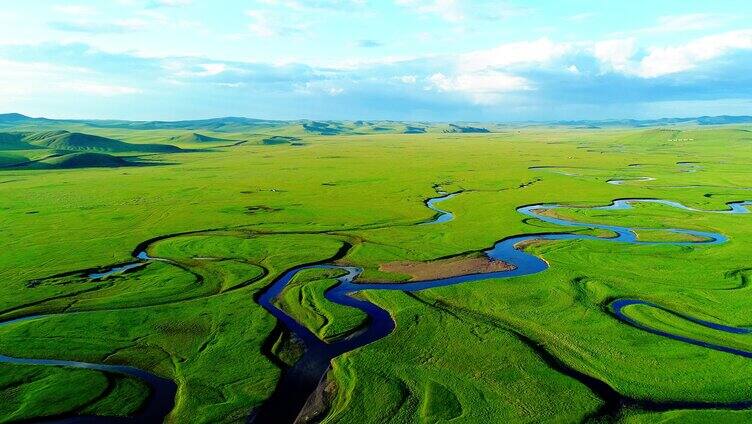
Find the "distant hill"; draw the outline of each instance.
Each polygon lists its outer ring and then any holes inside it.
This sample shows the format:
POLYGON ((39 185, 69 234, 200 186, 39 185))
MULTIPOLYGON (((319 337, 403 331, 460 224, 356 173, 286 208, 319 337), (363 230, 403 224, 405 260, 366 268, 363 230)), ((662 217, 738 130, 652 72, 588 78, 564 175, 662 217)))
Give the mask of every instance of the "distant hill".
POLYGON ((467 126, 461 126, 453 124, 449 124, 449 128, 442 131, 448 133, 488 133, 491 131, 486 128, 467 126))
POLYGON ((58 169, 90 168, 93 167, 114 167, 131 166, 129 162, 122 158, 108 154, 100 153, 81 152, 68 154, 57 157, 42 160, 29 165, 31 168, 58 169))
POLYGON ((654 127, 678 125, 698 126, 744 124, 752 124, 752 116, 709 116, 639 120, 633 119, 598 120, 571 120, 504 123, 448 122, 419 122, 382 120, 370 121, 365 120, 341 121, 290 120, 286 121, 231 117, 178 121, 133 121, 111 120, 67 120, 35 118, 16 113, 0 114, 0 128, 8 129, 12 128, 16 131, 63 130, 73 127, 80 128, 149 130, 178 130, 191 131, 190 135, 180 136, 172 141, 176 143, 196 143, 222 141, 222 138, 203 135, 200 131, 244 133, 291 136, 312 135, 406 134, 429 133, 479 133, 504 131, 514 127, 559 126, 583 129, 591 129, 615 127, 654 127))
POLYGON ((752 116, 719 116, 713 117, 706 116, 697 118, 697 122, 701 125, 718 125, 739 124, 743 124, 752 123, 752 116))
POLYGON ((81 152, 65 153, 57 153, 49 155, 36 159, 32 159, 22 156, 3 156, 0 151, 0 169, 61 169, 90 168, 94 167, 101 168, 107 168, 144 165, 144 162, 132 162, 120 157, 104 153, 81 152))
POLYGON ((114 153, 171 153, 187 151, 172 145, 162 144, 134 144, 95 135, 58 130, 29 133, 17 132, 0 132, 0 168, 7 169, 65 169, 76 168, 138 166, 147 163, 130 161, 123 157, 115 156, 114 153))
POLYGON ((182 130, 190 130, 192 131, 201 130, 221 132, 239 132, 251 129, 289 125, 289 122, 256 119, 237 117, 225 117, 221 118, 217 118, 198 120, 176 121, 77 121, 86 123, 94 127, 105 128, 115 128, 145 130, 167 129, 182 130))
POLYGON ((408 125, 404 131, 405 134, 419 134, 426 133, 426 129, 421 127, 417 127, 408 125))
POLYGON ((0 114, 0 126, 21 126, 25 125, 58 126, 77 124, 81 124, 96 128, 128 129, 141 130, 154 130, 165 129, 197 131, 201 130, 223 132, 234 132, 243 131, 254 128, 285 126, 291 125, 291 121, 280 121, 234 117, 227 117, 196 120, 174 121, 136 121, 114 120, 92 120, 34 118, 16 113, 8 114, 0 114))
POLYGON ((0 122, 16 122, 34 119, 27 116, 17 113, 9 113, 7 114, 0 114, 0 122))
POLYGON ((50 122, 55 122, 54 120, 50 120, 43 118, 34 118, 24 115, 17 113, 9 113, 5 114, 0 114, 0 127, 12 127, 20 125, 44 125, 50 122))
POLYGON ((35 148, 24 140, 26 134, 20 133, 0 133, 0 150, 27 150, 35 148))
MULTIPOLYGON (((620 120, 592 120, 558 121, 552 122, 549 124, 586 128, 615 127, 649 127, 675 125, 699 125, 703 126, 710 125, 722 125, 745 124, 752 123, 752 116, 732 116, 724 115, 722 116, 709 116, 678 118, 666 118, 647 120, 624 119, 620 120)), ((540 123, 545 125, 545 122, 540 123)))
POLYGON ((302 124, 304 130, 309 133, 320 135, 336 135, 348 132, 348 128, 347 128, 340 124, 335 122, 324 122, 312 121, 310 122, 306 122, 302 124))
POLYGON ((275 145, 288 144, 296 146, 300 146, 304 144, 301 139, 297 137, 283 136, 274 136, 263 139, 260 144, 269 145, 275 145))
MULTIPOLYGON (((31 148, 35 147, 63 151, 119 152, 142 152, 165 153, 172 153, 181 151, 181 149, 173 145, 159 144, 134 144, 99 136, 62 130, 23 134, 17 143, 22 142, 26 144, 31 148)), ((1 141, 3 136, 13 140, 16 135, 5 133, 0 138, 1 141)))
POLYGON ((239 140, 233 140, 220 138, 209 136, 194 132, 194 133, 185 134, 177 136, 170 137, 167 141, 178 144, 199 143, 222 142, 236 142, 239 140))
POLYGON ((17 154, 10 152, 0 150, 0 168, 12 167, 19 163, 28 162, 28 158, 22 155, 17 154))

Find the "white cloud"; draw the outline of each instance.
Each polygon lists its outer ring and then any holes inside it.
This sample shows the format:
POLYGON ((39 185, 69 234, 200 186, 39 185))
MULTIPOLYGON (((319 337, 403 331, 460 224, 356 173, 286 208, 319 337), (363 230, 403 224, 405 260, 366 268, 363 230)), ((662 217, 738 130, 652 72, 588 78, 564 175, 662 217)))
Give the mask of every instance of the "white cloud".
POLYGON ((527 79, 517 76, 501 72, 491 71, 486 72, 467 74, 461 74, 453 76, 447 76, 442 73, 436 73, 427 78, 429 85, 429 89, 432 88, 442 92, 454 92, 459 93, 468 97, 476 104, 493 104, 503 99, 503 94, 507 92, 533 90, 531 84, 527 79))
POLYGON ((200 63, 196 64, 191 61, 187 61, 178 59, 161 60, 161 66, 170 76, 173 79, 179 80, 183 78, 199 78, 215 76, 229 71, 242 72, 239 68, 231 67, 224 63, 215 62, 211 63, 200 63))
POLYGON ((226 71, 227 69, 227 65, 220 63, 212 63, 208 64, 203 64, 199 65, 203 68, 203 70, 195 74, 201 76, 210 76, 217 75, 226 71))
POLYGON ((288 17, 283 18, 267 10, 248 10, 244 13, 251 19, 251 23, 248 25, 248 29, 255 35, 259 37, 266 38, 300 34, 306 31, 307 25, 298 23, 288 17))
POLYGON ((415 84, 417 81, 417 77, 414 75, 405 75, 398 77, 399 81, 405 84, 415 84))
POLYGON ((332 87, 327 90, 327 91, 330 96, 336 96, 342 94, 344 91, 344 89, 339 87, 332 87))
POLYGON ((282 0, 256 0, 257 3, 269 6, 277 6, 300 12, 317 11, 340 11, 349 10, 363 6, 366 2, 366 0, 318 0, 314 1, 282 0))
POLYGON ((489 0, 480 0, 471 2, 466 0, 394 0, 394 3, 400 6, 406 7, 421 15, 433 15, 451 23, 459 23, 465 21, 469 22, 475 19, 482 19, 487 21, 504 20, 531 14, 535 9, 519 6, 507 1, 489 0))
POLYGON ((652 26, 634 31, 633 34, 644 34, 671 33, 695 31, 700 31, 720 27, 731 18, 727 15, 704 13, 690 13, 692 14, 671 15, 659 17, 656 24, 652 26))
POLYGON ((130 19, 124 19, 118 20, 113 22, 113 25, 124 30, 131 31, 136 31, 145 29, 149 26, 149 22, 142 19, 136 18, 130 19))
POLYGON ((592 18, 596 16, 596 14, 591 12, 584 12, 586 13, 581 13, 570 16, 567 19, 573 22, 577 22, 579 23, 591 20, 592 18))
POLYGON ((141 92, 141 90, 137 88, 126 86, 121 86, 83 81, 71 81, 59 84, 59 86, 62 90, 80 93, 107 97, 123 95, 136 94, 141 92))
POLYGON ((690 14, 667 16, 659 18, 659 23, 655 30, 669 32, 702 30, 717 26, 719 23, 719 17, 715 15, 700 13, 690 14))
POLYGON ((455 0, 395 0, 395 3, 398 5, 412 8, 415 12, 425 15, 435 15, 449 22, 458 22, 464 20, 464 15, 457 1, 455 0))
POLYGON ((246 15, 250 17, 253 21, 248 25, 248 29, 254 34, 260 37, 264 37, 265 38, 274 36, 277 32, 272 27, 269 19, 265 11, 258 10, 246 10, 246 15))
POLYGON ((85 5, 71 4, 67 4, 65 5, 57 5, 53 7, 54 11, 61 14, 79 16, 88 15, 92 15, 96 14, 96 9, 90 6, 85 5))
POLYGON ((155 0, 154 3, 156 6, 169 7, 178 7, 187 6, 192 4, 192 0, 155 0))
POLYGON ((733 50, 752 50, 752 30, 743 30, 724 33, 700 38, 683 45, 671 47, 654 47, 649 49, 649 54, 640 61, 639 66, 636 72, 639 76, 650 78, 691 70, 700 64, 722 56, 733 50))
POLYGON ((234 83, 215 83, 213 84, 220 87, 229 88, 240 88, 245 86, 247 84, 240 82, 236 82, 234 83))
POLYGON ((546 38, 533 41, 503 44, 491 49, 476 51, 461 55, 458 60, 460 69, 467 72, 489 69, 497 69, 517 65, 545 64, 559 58, 568 52, 571 48, 570 44, 555 43, 546 38))
POLYGON ((66 66, 43 62, 23 62, 1 59, 0 57, 0 79, 4 82, 0 87, 0 94, 12 92, 16 93, 20 92, 43 91, 48 88, 51 84, 58 83, 63 80, 65 75, 84 75, 92 73, 86 68, 66 66))
POLYGON ((384 65, 393 65, 397 66, 403 63, 414 61, 428 60, 435 57, 433 56, 423 56, 419 57, 413 56, 383 56, 372 59, 352 59, 341 61, 333 61, 323 60, 308 62, 307 64, 311 66, 341 71, 353 71, 366 68, 371 68, 384 65))
POLYGON ((529 15, 533 13, 534 9, 527 7, 518 6, 508 2, 497 2, 493 1, 491 5, 478 11, 482 17, 489 19, 498 19, 503 20, 518 17, 529 15))
POLYGON ((22 97, 34 94, 68 94, 75 93, 102 96, 113 96, 139 93, 141 90, 133 87, 114 85, 97 81, 97 75, 92 71, 86 68, 66 66, 42 62, 22 62, 0 59, 0 79, 4 82, 0 87, 0 96, 17 97, 22 97))
POLYGON ((294 84, 294 92, 300 94, 308 96, 317 96, 324 94, 332 97, 336 97, 345 92, 345 89, 336 82, 331 80, 323 79, 322 80, 306 81, 308 82, 294 84))
POLYGON ((593 56, 600 61, 605 71, 611 71, 644 78, 654 78, 674 74, 691 70, 702 64, 722 56, 736 50, 752 50, 752 30, 740 30, 702 37, 677 46, 650 46, 645 49, 646 53, 643 57, 639 58, 635 38, 609 40, 595 43, 592 49, 593 56))
POLYGON ((502 102, 509 92, 535 90, 535 83, 520 73, 546 66, 553 70, 584 76, 588 75, 593 69, 580 68, 581 64, 570 60, 589 55, 598 61, 601 73, 616 73, 646 79, 656 78, 690 70, 702 64, 734 51, 752 49, 752 30, 744 30, 703 37, 678 46, 656 46, 640 49, 635 38, 616 39, 587 43, 558 43, 545 38, 533 41, 503 44, 491 49, 458 55, 454 59, 456 66, 453 72, 442 71, 432 73, 426 80, 428 89, 462 94, 477 104, 492 104, 502 102))
MULTIPOLYGON (((743 69, 750 56, 737 54, 752 47, 752 30, 734 31, 698 38, 706 33, 652 36, 636 32, 611 40, 575 41, 573 34, 524 37, 525 33, 542 34, 534 26, 525 32, 510 34, 518 42, 508 43, 486 38, 488 49, 468 51, 468 41, 494 33, 484 26, 473 33, 472 24, 489 24, 476 19, 481 12, 470 7, 476 4, 465 0, 393 0, 405 7, 401 13, 420 21, 411 11, 432 16, 432 22, 417 22, 403 38, 386 37, 383 49, 354 53, 346 48, 326 49, 333 39, 319 27, 322 15, 297 10, 327 0, 297 1, 289 0, 264 0, 266 5, 257 1, 235 27, 215 28, 206 36, 193 29, 193 23, 176 21, 178 15, 200 20, 205 16, 164 9, 143 7, 152 0, 138 0, 138 7, 119 16, 109 15, 110 9, 102 7, 95 16, 75 15, 86 10, 77 5, 61 6, 59 18, 71 24, 66 31, 35 31, 43 41, 28 37, 25 28, 6 26, 0 44, 50 43, 46 48, 15 46, 3 47, 9 60, 37 60, 84 63, 103 72, 83 75, 66 69, 46 69, 41 65, 13 65, 14 78, 6 78, 10 70, 0 68, 0 93, 41 92, 73 92, 104 96, 135 94, 140 86, 149 93, 170 83, 182 83, 195 90, 214 86, 232 88, 246 85, 251 90, 279 93, 298 89, 320 97, 393 90, 394 97, 403 96, 428 102, 446 97, 451 104, 462 98, 464 104, 505 104, 523 98, 541 98, 551 94, 578 92, 584 99, 590 90, 613 93, 603 88, 612 82, 665 88, 676 80, 672 90, 656 90, 655 96, 667 96, 701 80, 698 76, 727 90, 737 81, 746 81, 746 76, 728 77, 727 69, 743 69), (131 68, 131 62, 96 53, 75 58, 85 44, 111 54, 157 58, 137 70, 131 68), (308 24, 311 38, 259 40, 254 37, 277 37, 295 33, 298 23, 308 24), (468 28, 469 38, 462 39, 451 31, 458 27, 468 28), (276 61, 290 65, 289 70, 270 69, 276 61), (233 38, 222 39, 223 31, 242 32, 233 38), (420 34, 420 30, 438 26, 446 30, 420 34), (162 64, 175 61, 183 64, 172 69, 162 64), (669 76, 665 81, 639 81, 669 76), (247 64, 243 61, 260 60, 260 64, 247 64), (438 18, 461 25, 438 22, 438 18), (143 28, 146 33, 130 33, 143 28), (420 36, 427 44, 415 41, 420 36), (72 55, 65 56, 69 45, 72 55)), ((689 14, 658 19, 662 31, 698 30, 706 27, 705 15, 689 14)), ((564 25, 591 18, 587 16, 562 17, 564 25)), ((28 30, 47 29, 48 20, 40 19, 36 26, 28 30)), ((486 14, 486 19, 513 13, 501 6, 501 15, 486 14)), ((499 31, 496 40, 502 40, 508 33, 499 31)), ((367 45, 356 33, 352 39, 367 45)))
POLYGON ((528 69, 533 66, 543 66, 554 62, 570 51, 572 47, 568 44, 556 43, 544 38, 534 41, 503 44, 491 49, 476 51, 460 55, 454 58, 456 65, 456 72, 448 75, 441 72, 435 73, 427 79, 430 88, 445 92, 455 92, 465 95, 477 104, 493 104, 503 100, 505 93, 516 91, 525 91, 533 89, 533 84, 526 78, 513 74, 510 68, 521 68, 528 69))
POLYGON ((636 48, 635 39, 629 38, 627 39, 616 39, 597 42, 592 46, 592 54, 602 65, 605 71, 628 72, 632 66, 631 60, 636 52, 636 48))

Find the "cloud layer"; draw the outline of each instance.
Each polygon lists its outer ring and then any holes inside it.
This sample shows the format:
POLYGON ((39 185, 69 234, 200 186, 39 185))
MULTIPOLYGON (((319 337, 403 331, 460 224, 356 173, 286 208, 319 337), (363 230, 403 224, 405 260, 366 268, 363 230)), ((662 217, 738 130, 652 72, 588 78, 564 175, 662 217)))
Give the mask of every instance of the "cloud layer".
MULTIPOLYGON (((38 37, 0 37, 0 109, 63 116, 178 119, 203 116, 240 115, 274 118, 374 118, 450 120, 498 120, 594 118, 655 115, 685 115, 692 111, 752 113, 749 68, 752 61, 752 30, 729 14, 709 12, 651 16, 639 27, 576 37, 547 28, 518 32, 512 38, 497 27, 505 22, 532 21, 545 11, 496 2, 467 3, 457 0, 395 0, 388 10, 398 19, 413 23, 398 37, 385 37, 372 20, 382 12, 359 0, 260 0, 253 5, 239 4, 233 16, 202 15, 201 2, 185 0, 134 1, 120 0, 121 13, 77 4, 55 5, 54 13, 39 22, 38 37), (332 30, 332 22, 342 22, 332 30)), ((549 23, 570 26, 598 19, 599 12, 583 11, 549 23)), ((12 10, 0 15, 0 25, 20 17, 12 10)))

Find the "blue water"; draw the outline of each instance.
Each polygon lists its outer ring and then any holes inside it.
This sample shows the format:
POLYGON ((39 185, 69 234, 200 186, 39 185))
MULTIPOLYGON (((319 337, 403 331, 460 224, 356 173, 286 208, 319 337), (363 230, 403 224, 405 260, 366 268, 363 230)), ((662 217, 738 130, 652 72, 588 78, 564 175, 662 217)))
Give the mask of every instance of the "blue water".
POLYGON ((611 179, 607 181, 608 184, 615 185, 621 185, 625 183, 626 182, 644 182, 655 181, 656 179, 652 177, 630 177, 632 178, 615 179, 611 179))
MULTIPOLYGON (((565 227, 576 228, 591 228, 611 231, 617 235, 611 238, 601 238, 589 235, 567 233, 518 235, 502 240, 485 252, 489 260, 499 260, 515 266, 512 270, 464 275, 454 277, 402 283, 357 283, 353 281, 363 272, 360 268, 331 265, 314 265, 298 267, 288 271, 273 283, 259 299, 259 303, 272 314, 299 340, 305 344, 307 351, 295 366, 288 371, 267 406, 266 410, 262 409, 255 418, 260 422, 285 422, 295 418, 294 412, 300 410, 310 394, 327 371, 330 362, 333 358, 388 336, 395 329, 395 324, 388 312, 369 302, 352 296, 358 292, 370 290, 381 290, 410 292, 495 278, 507 278, 531 275, 545 271, 549 265, 542 259, 517 248, 520 243, 539 240, 598 240, 603 242, 651 245, 715 245, 727 242, 727 237, 719 233, 684 229, 660 229, 665 231, 696 236, 699 240, 680 242, 646 242, 638 240, 635 232, 645 228, 638 228, 582 222, 546 216, 542 212, 571 206, 552 204, 540 204, 520 207, 516 210, 522 215, 565 227), (288 283, 302 270, 315 269, 339 269, 348 273, 338 279, 338 283, 325 293, 326 299, 338 304, 359 309, 368 316, 366 327, 343 339, 329 342, 325 342, 274 304, 274 299, 280 295, 288 283)), ((687 211, 737 214, 748 213, 749 201, 728 203, 729 209, 722 211, 700 211, 675 202, 653 199, 619 199, 610 205, 590 208, 607 211, 630 209, 634 203, 657 203, 687 211)), ((749 353, 658 331, 632 321, 621 312, 621 308, 631 302, 625 300, 623 304, 617 301, 612 304, 616 317, 639 328, 677 340, 744 356, 749 353)), ((726 327, 695 319, 696 323, 723 331, 747 331, 731 327, 726 327)))
MULTIPOLYGON (((177 390, 177 386, 173 381, 142 370, 134 367, 119 365, 111 365, 91 363, 76 361, 49 359, 21 358, 0 355, 0 363, 47 366, 93 370, 112 374, 127 375, 141 380, 149 386, 151 393, 145 405, 132 417, 115 417, 79 416, 67 418, 43 420, 47 423, 129 423, 161 423, 174 407, 177 390)), ((0 327, 51 317, 56 314, 30 316, 11 320, 0 323, 0 327)))
POLYGON ((445 223, 454 219, 454 213, 447 211, 441 209, 436 206, 437 204, 455 197, 461 192, 456 192, 448 194, 444 193, 439 197, 431 198, 426 201, 426 206, 437 213, 436 217, 430 221, 423 224, 424 225, 445 223))
MULTIPOLYGON (((177 390, 177 386, 173 381, 142 370, 134 367, 119 365, 111 365, 74 361, 50 359, 20 358, 0 355, 0 363, 4 363, 86 369, 129 376, 140 379, 149 386, 151 393, 145 405, 132 417, 114 417, 80 416, 66 418, 45 420, 44 423, 119 423, 123 422, 134 423, 161 423, 174 407, 177 390)), ((113 267, 109 270, 97 273, 91 273, 87 276, 93 280, 97 280, 143 266, 153 259, 144 252, 140 252, 136 257, 139 261, 113 267)), ((0 322, 0 327, 62 315, 63 314, 44 314, 23 317, 0 322)))
POLYGON ((609 305, 617 318, 636 327, 654 334, 691 344, 745 357, 752 358, 752 351, 738 349, 716 344, 689 337, 674 334, 653 328, 647 325, 640 323, 626 315, 623 311, 625 307, 633 305, 643 305, 662 310, 679 317, 683 319, 716 331, 734 334, 751 334, 752 330, 742 327, 736 327, 728 326, 703 320, 672 311, 666 308, 651 302, 635 299, 617 299, 609 305))
MULTIPOLYGON (((454 277, 402 283, 379 283, 359 284, 354 281, 362 272, 361 268, 324 264, 300 266, 286 272, 262 293, 257 301, 301 342, 305 345, 305 352, 295 365, 284 373, 273 396, 250 420, 262 422, 291 422, 325 374, 333 358, 388 336, 395 329, 395 323, 387 311, 365 300, 352 296, 357 292, 368 290, 415 291, 496 278, 507 278, 530 275, 545 271, 549 265, 542 259, 517 248, 520 243, 538 240, 598 240, 603 242, 654 245, 658 244, 681 245, 714 245, 726 242, 727 238, 719 233, 682 229, 661 229, 666 231, 697 236, 700 240, 681 242, 645 242, 637 240, 635 231, 646 229, 581 222, 545 216, 542 211, 573 207, 554 204, 540 204, 521 207, 516 210, 522 215, 565 227, 576 228, 593 228, 611 231, 617 235, 611 238, 599 238, 591 235, 567 233, 517 235, 500 241, 485 252, 489 260, 501 260, 513 266, 512 270, 462 275, 454 277), (274 301, 297 274, 306 269, 337 269, 346 272, 324 295, 329 301, 363 311, 368 317, 366 325, 343 339, 326 342, 275 305, 274 301)), ((173 408, 177 388, 174 382, 133 367, 51 359, 17 358, 0 355, 0 362, 32 365, 80 368, 126 375, 142 379, 151 387, 152 393, 146 405, 135 417, 118 419, 109 417, 75 417, 59 420, 59 422, 161 422, 173 408)), ((615 316, 624 322, 651 333, 688 343, 752 358, 752 352, 734 349, 660 331, 630 319, 621 311, 624 307, 638 303, 664 309, 660 306, 636 299, 619 299, 610 304, 615 316)), ((730 202, 724 211, 700 211, 675 202, 653 199, 619 199, 610 205, 590 208, 604 211, 630 209, 634 203, 655 203, 692 212, 739 214, 749 212, 750 201, 730 202)), ((140 252, 135 262, 117 266, 102 272, 91 273, 89 277, 95 280, 143 266, 150 261, 163 259, 150 257, 144 252, 140 252)), ((715 330, 738 334, 747 334, 751 330, 712 323, 665 310, 683 318, 715 330)), ((439 215, 430 223, 448 222, 455 215, 437 208, 435 204, 458 195, 454 193, 430 200, 426 204, 439 215)), ((52 316, 38 315, 1 322, 0 327, 52 316)))
POLYGON ((693 173, 698 171, 702 169, 702 168, 699 163, 695 162, 677 162, 676 165, 682 168, 682 172, 689 173, 693 173))
POLYGON ((142 267, 154 258, 149 257, 145 251, 137 253, 139 254, 135 257, 140 261, 125 264, 113 267, 105 271, 101 272, 90 273, 88 276, 90 279, 97 280, 103 279, 110 276, 123 273, 130 270, 142 267))

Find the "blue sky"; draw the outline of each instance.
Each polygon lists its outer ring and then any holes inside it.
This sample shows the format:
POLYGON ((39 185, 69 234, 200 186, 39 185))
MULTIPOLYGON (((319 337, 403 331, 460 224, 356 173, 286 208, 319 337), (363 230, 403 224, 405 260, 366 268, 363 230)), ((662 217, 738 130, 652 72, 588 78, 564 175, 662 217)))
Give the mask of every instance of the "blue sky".
POLYGON ((241 116, 277 119, 372 119, 497 121, 666 117, 752 113, 752 2, 731 0, 715 1, 660 0, 612 1, 368 0, 139 0, 83 1, 37 0, 5 3, 0 13, 0 111, 52 117, 140 119, 186 119, 223 116, 241 116))

